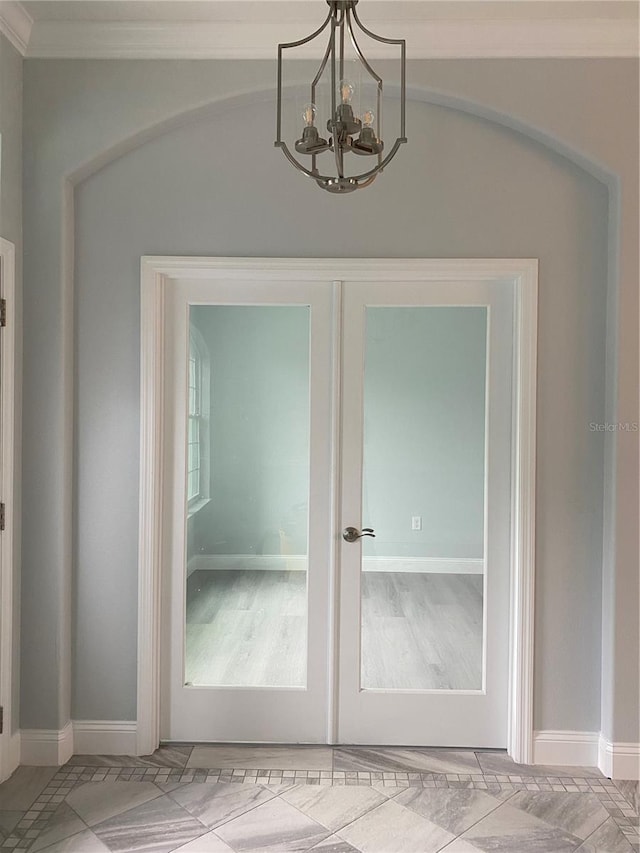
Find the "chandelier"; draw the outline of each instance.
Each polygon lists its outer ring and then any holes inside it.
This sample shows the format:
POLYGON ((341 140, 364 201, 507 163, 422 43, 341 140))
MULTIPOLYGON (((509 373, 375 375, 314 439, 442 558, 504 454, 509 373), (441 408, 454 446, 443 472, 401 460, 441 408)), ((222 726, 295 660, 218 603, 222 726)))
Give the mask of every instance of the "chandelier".
POLYGON ((401 144, 407 142, 405 135, 406 79, 406 40, 385 38, 375 34, 362 24, 356 10, 357 0, 328 0, 329 12, 322 26, 306 38, 278 45, 277 130, 276 147, 280 147, 291 164, 323 189, 333 193, 348 193, 371 184, 396 154, 401 144), (293 146, 298 158, 283 139, 283 55, 285 50, 299 48, 321 38, 328 27, 328 40, 317 71, 308 88, 309 99, 299 111, 298 121, 303 120, 302 130, 293 146), (395 46, 399 56, 400 74, 399 134, 387 152, 382 135, 383 81, 366 58, 361 48, 363 37, 385 45, 395 46), (323 116, 318 101, 319 91, 327 82, 329 87, 329 95, 323 116), (353 78, 364 76, 364 81, 359 88, 353 78))

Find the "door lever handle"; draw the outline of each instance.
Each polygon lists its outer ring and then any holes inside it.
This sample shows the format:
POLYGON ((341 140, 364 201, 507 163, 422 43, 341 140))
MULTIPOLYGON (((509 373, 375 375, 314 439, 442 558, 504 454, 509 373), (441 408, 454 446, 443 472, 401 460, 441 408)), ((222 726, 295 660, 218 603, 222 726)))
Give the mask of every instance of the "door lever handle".
POLYGON ((372 528, 363 528, 361 532, 357 528, 349 526, 344 529, 342 535, 345 541, 352 543, 363 537, 370 537, 375 538, 375 534, 372 528))

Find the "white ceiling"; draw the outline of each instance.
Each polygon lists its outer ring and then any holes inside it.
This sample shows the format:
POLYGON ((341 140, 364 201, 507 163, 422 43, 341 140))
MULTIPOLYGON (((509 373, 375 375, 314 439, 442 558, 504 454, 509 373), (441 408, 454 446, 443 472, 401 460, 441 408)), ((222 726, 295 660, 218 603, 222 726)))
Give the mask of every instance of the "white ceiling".
MULTIPOLYGON (((268 20, 285 12, 301 18, 322 17, 328 7, 320 0, 23 0, 22 6, 35 21, 199 21, 263 19, 268 20)), ((370 14, 377 18, 409 18, 421 20, 451 18, 510 19, 547 18, 562 19, 601 18, 638 18, 638 3, 621 0, 512 0, 362 0, 358 8, 361 15, 370 14)))
MULTIPOLYGON (((0 0, 0 29, 28 57, 120 58, 274 58, 277 42, 300 38, 316 27, 328 11, 324 0, 22 0, 0 0)), ((386 36, 407 38, 408 58, 638 56, 638 0, 361 0, 358 10, 363 21, 386 36)))

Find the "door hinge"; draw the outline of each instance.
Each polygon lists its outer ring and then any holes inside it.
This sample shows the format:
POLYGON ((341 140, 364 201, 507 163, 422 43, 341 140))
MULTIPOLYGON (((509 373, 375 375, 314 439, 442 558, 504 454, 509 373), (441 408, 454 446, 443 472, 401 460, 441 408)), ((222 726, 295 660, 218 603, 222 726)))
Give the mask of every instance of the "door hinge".
POLYGON ((3 710, 4 710, 2 706, 0 706, 0 734, 4 733, 3 732, 3 710))
POLYGON ((0 327, 6 327, 7 321, 7 303, 5 297, 0 300, 0 327))
POLYGON ((5 531, 5 524, 6 512, 5 503, 0 503, 0 531, 5 531))

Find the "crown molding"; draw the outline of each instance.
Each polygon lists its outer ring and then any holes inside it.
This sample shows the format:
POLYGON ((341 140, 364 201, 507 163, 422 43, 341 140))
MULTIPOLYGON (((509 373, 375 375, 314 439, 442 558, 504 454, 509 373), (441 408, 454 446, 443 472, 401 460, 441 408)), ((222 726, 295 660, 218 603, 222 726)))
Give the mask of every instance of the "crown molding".
MULTIPOLYGON (((26 56, 41 58, 117 59, 126 58, 149 59, 274 59, 278 42, 299 38, 307 29, 299 20, 190 22, 184 21, 67 21, 41 20, 34 23, 26 56)), ((406 38, 408 59, 451 58, 612 58, 635 57, 639 56, 637 20, 616 18, 535 19, 411 20, 410 15, 379 23, 389 37, 406 38)), ((384 58, 389 55, 382 44, 377 52, 368 51, 371 58, 384 58)))
POLYGON ((6 37, 22 56, 26 55, 34 22, 21 3, 14 0, 0 0, 0 32, 6 37))
MULTIPOLYGON (((38 58, 118 59, 122 58, 249 59, 273 59, 278 42, 294 40, 312 29, 317 22, 316 5, 308 0, 289 0, 291 14, 274 21, 242 19, 209 21, 115 20, 89 20, 33 19, 18 0, 0 0, 0 30, 23 56, 38 58)), ((591 18, 578 15, 569 18, 509 17, 489 19, 442 17, 428 21, 411 11, 419 8, 420 0, 395 0, 392 18, 384 9, 390 7, 370 1, 375 20, 370 23, 390 37, 407 38, 407 53, 409 59, 452 58, 627 58, 640 56, 638 22, 635 18, 591 18)), ((378 46, 380 50, 367 53, 373 58, 386 58, 385 46, 378 46)), ((505 7, 514 5, 505 0, 505 7)))

